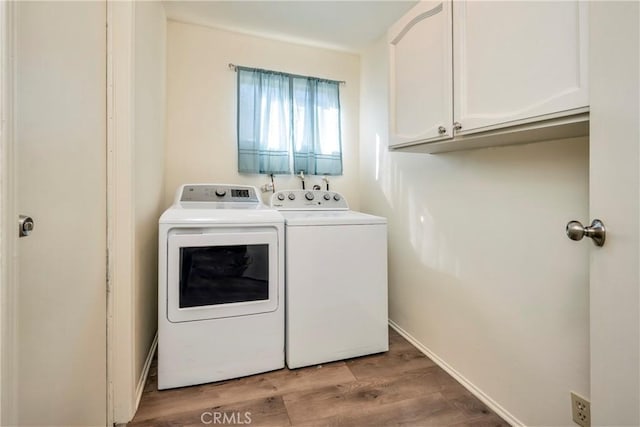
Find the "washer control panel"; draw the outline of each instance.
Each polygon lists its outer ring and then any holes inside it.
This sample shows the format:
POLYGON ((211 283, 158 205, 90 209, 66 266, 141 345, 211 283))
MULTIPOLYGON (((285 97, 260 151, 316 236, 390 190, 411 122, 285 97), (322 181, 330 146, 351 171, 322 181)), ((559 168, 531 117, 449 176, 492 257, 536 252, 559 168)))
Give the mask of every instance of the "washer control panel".
POLYGON ((234 203, 243 202, 256 204, 260 204, 255 187, 250 186, 219 184, 188 184, 183 186, 178 190, 179 202, 230 202, 234 203))
POLYGON ((346 199, 339 193, 330 191, 318 190, 282 190, 272 194, 270 206, 282 210, 348 210, 349 208, 346 199))

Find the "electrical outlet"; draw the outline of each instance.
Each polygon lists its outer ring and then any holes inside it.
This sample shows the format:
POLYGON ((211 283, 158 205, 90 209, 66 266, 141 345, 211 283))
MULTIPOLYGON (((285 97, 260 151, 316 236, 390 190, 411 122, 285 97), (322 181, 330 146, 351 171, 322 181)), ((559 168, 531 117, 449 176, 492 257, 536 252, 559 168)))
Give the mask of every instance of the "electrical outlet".
POLYGON ((590 410, 590 402, 584 398, 580 396, 575 393, 571 392, 572 417, 574 422, 584 427, 591 427, 590 410))

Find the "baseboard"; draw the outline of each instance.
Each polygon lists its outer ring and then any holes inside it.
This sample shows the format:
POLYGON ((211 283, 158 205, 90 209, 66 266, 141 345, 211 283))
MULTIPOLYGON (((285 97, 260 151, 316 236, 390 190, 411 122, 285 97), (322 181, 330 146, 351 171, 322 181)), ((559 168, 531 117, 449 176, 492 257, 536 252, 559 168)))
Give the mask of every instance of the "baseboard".
POLYGON ((525 425, 476 386, 443 360, 430 350, 392 320, 390 318, 388 322, 392 328, 444 370, 463 386, 471 393, 512 426, 523 426, 525 425))
POLYGON ((133 413, 135 415, 139 406, 148 376, 153 357, 156 351, 158 343, 158 334, 156 333, 153 341, 151 345, 138 383, 136 389, 136 401, 133 413))

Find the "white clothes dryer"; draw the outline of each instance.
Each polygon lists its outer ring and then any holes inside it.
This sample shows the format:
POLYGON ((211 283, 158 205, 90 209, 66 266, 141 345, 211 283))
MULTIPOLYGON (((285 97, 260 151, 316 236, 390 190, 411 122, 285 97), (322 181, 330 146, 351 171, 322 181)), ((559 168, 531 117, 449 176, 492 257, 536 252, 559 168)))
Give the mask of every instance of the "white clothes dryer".
POLYGON ((234 378, 284 368, 284 220, 278 211, 266 207, 261 201, 255 188, 249 186, 206 184, 182 185, 177 192, 175 202, 159 219, 158 356, 158 389, 173 388, 234 378))
POLYGON ((272 194, 271 205, 284 215, 286 226, 286 277, 285 281, 286 297, 286 360, 288 368, 295 368, 388 351, 387 256, 387 220, 383 218, 349 210, 347 202, 339 193, 326 191, 284 190, 272 194))

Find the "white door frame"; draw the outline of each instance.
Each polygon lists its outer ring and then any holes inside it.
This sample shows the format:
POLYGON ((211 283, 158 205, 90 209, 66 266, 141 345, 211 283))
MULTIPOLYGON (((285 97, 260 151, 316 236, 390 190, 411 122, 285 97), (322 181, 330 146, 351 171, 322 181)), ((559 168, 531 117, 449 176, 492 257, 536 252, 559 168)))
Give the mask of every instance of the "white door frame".
POLYGON ((135 370, 134 337, 135 325, 134 308, 135 274, 133 260, 135 232, 133 171, 134 159, 133 131, 134 127, 134 64, 135 4, 131 1, 107 1, 107 162, 107 249, 108 253, 107 340, 108 424, 129 422, 132 418, 138 405, 137 383, 135 370))
POLYGON ((15 120, 15 102, 14 98, 15 78, 15 62, 13 58, 15 54, 16 8, 14 2, 0 2, 0 167, 0 337, 0 425, 11 425, 16 424, 17 402, 13 396, 17 396, 14 374, 17 361, 15 339, 15 294, 16 274, 15 263, 17 215, 15 197, 15 176, 14 172, 15 158, 14 140, 15 120))

